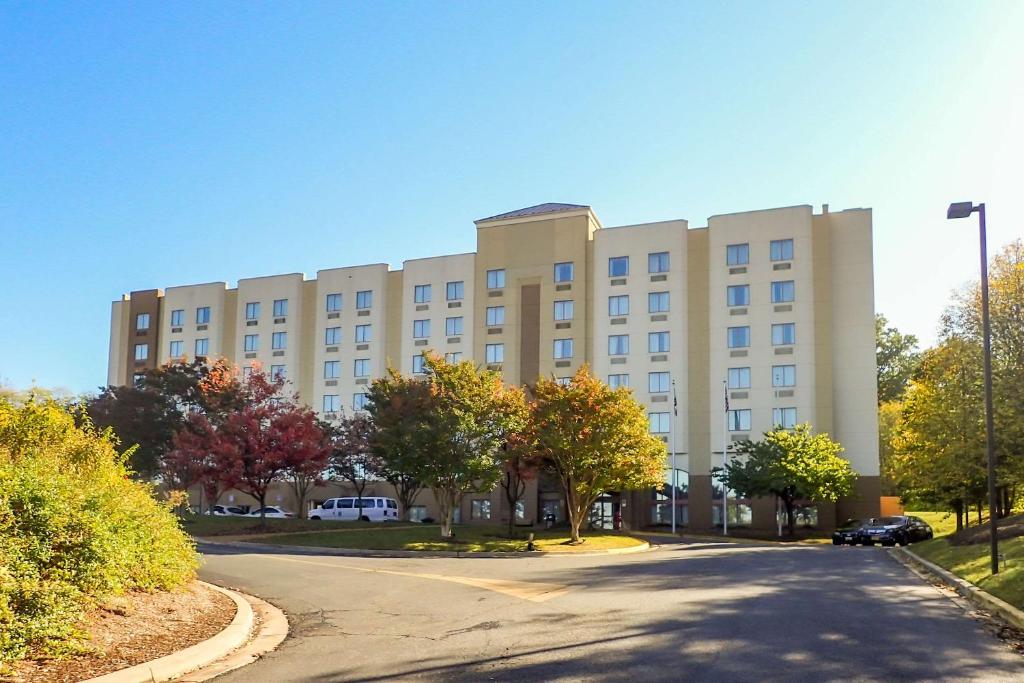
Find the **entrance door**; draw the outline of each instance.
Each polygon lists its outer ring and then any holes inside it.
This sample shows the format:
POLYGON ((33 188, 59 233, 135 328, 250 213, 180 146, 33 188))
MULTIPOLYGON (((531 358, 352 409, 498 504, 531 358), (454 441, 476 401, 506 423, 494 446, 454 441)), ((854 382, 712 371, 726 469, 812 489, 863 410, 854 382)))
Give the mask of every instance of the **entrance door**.
POLYGON ((589 513, 587 521, 587 526, 592 529, 614 529, 614 517, 618 504, 617 497, 612 494, 606 493, 600 496, 593 504, 589 513))

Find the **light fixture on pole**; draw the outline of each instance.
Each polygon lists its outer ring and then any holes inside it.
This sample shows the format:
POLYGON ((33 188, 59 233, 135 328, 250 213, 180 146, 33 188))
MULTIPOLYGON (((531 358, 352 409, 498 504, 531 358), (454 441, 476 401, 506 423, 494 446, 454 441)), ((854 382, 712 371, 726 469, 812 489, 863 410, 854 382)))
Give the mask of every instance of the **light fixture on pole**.
POLYGON ((674 535, 677 531, 677 490, 676 447, 676 419, 678 414, 675 381, 673 377, 671 381, 673 400, 673 408, 670 420, 671 446, 671 475, 670 479, 671 491, 671 530, 674 535))
POLYGON ((984 391, 989 508, 990 522, 991 574, 999 574, 998 554, 996 486, 996 460, 994 446, 994 424, 992 390, 991 343, 989 305, 989 292, 985 203, 975 205, 971 202, 957 202, 949 205, 947 212, 947 219, 967 218, 976 211, 979 215, 980 255, 984 364, 984 391))

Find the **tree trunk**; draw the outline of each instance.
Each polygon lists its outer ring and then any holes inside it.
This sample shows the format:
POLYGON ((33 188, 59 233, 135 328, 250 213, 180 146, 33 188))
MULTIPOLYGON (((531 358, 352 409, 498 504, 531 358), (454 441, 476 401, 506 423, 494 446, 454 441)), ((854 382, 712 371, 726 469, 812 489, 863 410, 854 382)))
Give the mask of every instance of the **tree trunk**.
POLYGON ((580 533, 579 531, 583 516, 578 499, 570 484, 567 483, 564 487, 565 498, 567 515, 569 516, 570 530, 570 542, 577 545, 580 541, 580 533))
POLYGON ((517 504, 525 492, 525 482, 522 477, 507 470, 505 474, 505 478, 501 485, 504 490, 509 509, 508 528, 508 538, 515 538, 515 531, 516 509, 517 504))
POLYGON ((962 531, 964 527, 963 520, 963 505, 962 501, 957 500, 954 504, 954 508, 956 515, 956 531, 962 531))
POLYGON ((454 511, 457 496, 449 490, 443 489, 434 489, 434 494, 437 501, 441 515, 441 537, 447 539, 453 536, 452 530, 454 511))
POLYGON ((787 530, 788 536, 793 537, 795 534, 795 509, 794 500, 788 497, 784 497, 783 502, 786 510, 787 520, 787 530))

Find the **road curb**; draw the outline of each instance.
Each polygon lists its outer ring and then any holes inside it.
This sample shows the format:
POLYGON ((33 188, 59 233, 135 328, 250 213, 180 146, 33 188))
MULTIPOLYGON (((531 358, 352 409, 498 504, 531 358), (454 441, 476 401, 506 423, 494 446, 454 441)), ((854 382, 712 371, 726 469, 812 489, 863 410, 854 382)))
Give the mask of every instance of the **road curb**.
POLYGON ((208 639, 172 654, 84 681, 81 683, 150 683, 170 680, 212 663, 244 645, 248 641, 255 622, 254 612, 249 602, 239 593, 204 582, 200 583, 227 596, 233 600, 236 606, 235 618, 220 632, 208 639))
POLYGON ((347 557, 406 558, 414 557, 425 558, 493 558, 570 557, 630 554, 652 550, 651 543, 644 541, 636 546, 588 551, 561 552, 557 551, 510 551, 506 552, 486 551, 481 552, 455 551, 370 550, 320 547, 311 546, 278 545, 263 543, 241 542, 219 542, 196 538, 201 551, 203 545, 238 550, 283 552, 306 555, 325 555, 347 557))
POLYGON ((974 584, 923 558, 904 548, 892 548, 889 553, 898 561, 910 567, 918 567, 955 590, 958 593, 979 607, 997 615, 1018 629, 1024 630, 1024 612, 1005 601, 985 591, 974 584))

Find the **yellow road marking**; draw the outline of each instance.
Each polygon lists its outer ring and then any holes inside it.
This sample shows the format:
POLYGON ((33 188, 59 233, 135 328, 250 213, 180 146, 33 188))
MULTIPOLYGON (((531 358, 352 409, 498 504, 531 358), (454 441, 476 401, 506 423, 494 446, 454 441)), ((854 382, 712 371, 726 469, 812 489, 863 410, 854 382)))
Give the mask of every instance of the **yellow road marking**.
POLYGON ((571 590, 571 586, 561 584, 467 577, 401 571, 322 562, 269 555, 263 557, 289 562, 366 572, 450 582, 488 590, 532 602, 541 603, 565 594, 571 590))

